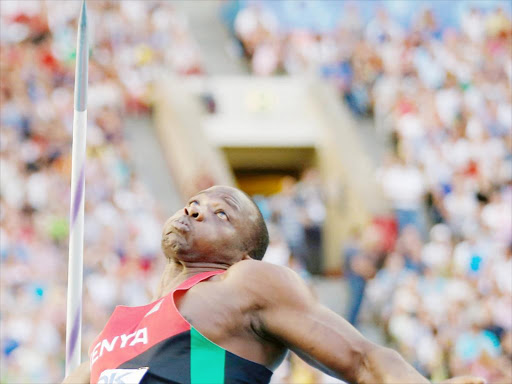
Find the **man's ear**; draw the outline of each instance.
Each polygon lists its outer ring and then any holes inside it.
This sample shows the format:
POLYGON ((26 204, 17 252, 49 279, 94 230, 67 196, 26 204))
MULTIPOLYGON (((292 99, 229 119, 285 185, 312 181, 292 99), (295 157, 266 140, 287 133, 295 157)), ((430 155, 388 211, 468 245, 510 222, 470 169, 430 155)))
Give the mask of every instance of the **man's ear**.
POLYGON ((245 253, 242 259, 243 260, 252 260, 252 259, 248 253, 245 253))

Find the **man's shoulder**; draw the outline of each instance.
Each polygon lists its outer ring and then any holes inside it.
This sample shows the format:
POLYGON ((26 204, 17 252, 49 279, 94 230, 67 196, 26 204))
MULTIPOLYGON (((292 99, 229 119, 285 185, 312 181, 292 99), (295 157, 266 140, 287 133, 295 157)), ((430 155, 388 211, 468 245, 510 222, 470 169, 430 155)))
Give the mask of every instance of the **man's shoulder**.
POLYGON ((243 260, 238 262, 231 266, 228 270, 229 275, 236 278, 250 279, 254 277, 259 278, 265 277, 268 278, 278 277, 284 275, 291 275, 296 273, 289 268, 282 266, 262 261, 249 259, 251 260, 243 260))
POLYGON ((248 293, 249 295, 260 299, 265 298, 265 302, 271 297, 278 301, 291 299, 303 296, 308 289, 299 275, 290 268, 256 260, 243 260, 235 264, 228 269, 226 280, 235 285, 237 289, 248 293))

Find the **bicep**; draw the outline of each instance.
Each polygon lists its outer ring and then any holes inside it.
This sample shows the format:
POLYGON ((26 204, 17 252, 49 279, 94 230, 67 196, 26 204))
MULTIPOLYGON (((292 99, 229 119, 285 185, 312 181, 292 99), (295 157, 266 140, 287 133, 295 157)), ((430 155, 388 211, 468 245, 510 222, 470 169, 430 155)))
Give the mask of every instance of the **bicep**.
POLYGON ((293 297, 285 301, 284 305, 278 305, 272 308, 262 311, 261 316, 262 330, 270 336, 277 339, 309 363, 329 374, 336 377, 356 382, 366 351, 374 345, 367 340, 352 326, 340 316, 317 302, 312 296, 306 294, 301 297, 293 297))
POLYGON ((243 261, 232 266, 226 280, 240 295, 245 303, 250 303, 251 311, 251 327, 256 334, 264 339, 282 344, 296 353, 309 363, 321 368, 328 374, 357 383, 360 368, 364 368, 366 353, 376 346, 366 340, 359 332, 340 316, 319 303, 301 278, 289 268, 273 265, 259 261, 243 261))

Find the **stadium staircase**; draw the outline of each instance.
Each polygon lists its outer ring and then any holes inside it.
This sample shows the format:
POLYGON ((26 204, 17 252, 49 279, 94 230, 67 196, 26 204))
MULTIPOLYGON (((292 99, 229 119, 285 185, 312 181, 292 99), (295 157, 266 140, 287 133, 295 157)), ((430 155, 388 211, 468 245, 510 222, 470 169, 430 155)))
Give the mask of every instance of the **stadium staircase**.
POLYGON ((135 168, 135 171, 142 181, 147 186, 151 193, 156 199, 164 214, 169 216, 182 206, 182 200, 174 180, 163 155, 163 149, 160 145, 153 126, 153 121, 151 116, 130 116, 125 121, 125 136, 132 155, 131 159, 135 168))
POLYGON ((236 50, 237 45, 233 41, 232 37, 221 20, 220 13, 221 5, 224 1, 216 0, 210 0, 206 1, 177 1, 173 3, 176 8, 186 14, 189 24, 189 29, 198 45, 203 59, 202 64, 206 74, 213 75, 240 75, 248 73, 248 68, 245 62, 241 60, 236 50))

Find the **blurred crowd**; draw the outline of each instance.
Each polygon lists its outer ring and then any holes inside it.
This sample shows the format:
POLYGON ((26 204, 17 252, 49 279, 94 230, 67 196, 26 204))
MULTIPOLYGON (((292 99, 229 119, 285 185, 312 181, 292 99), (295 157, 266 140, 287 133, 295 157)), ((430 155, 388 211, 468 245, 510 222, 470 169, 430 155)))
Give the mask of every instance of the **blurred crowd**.
POLYGON ((234 31, 256 75, 319 73, 331 81, 355 114, 373 117, 378 134, 390 137, 390 151, 376 175, 393 211, 391 220, 381 218, 363 230, 356 230, 343 251, 344 271, 351 293, 347 317, 356 326, 360 317, 381 327, 388 342, 396 348, 423 373, 436 380, 452 375, 474 373, 494 382, 510 382, 512 378, 512 25, 510 13, 499 7, 485 11, 469 6, 461 15, 458 28, 439 26, 435 13, 426 8, 416 14, 406 26, 390 17, 384 8, 377 10, 368 23, 364 23, 356 3, 347 3, 338 27, 325 33, 306 29, 284 29, 271 9, 260 3, 250 3, 235 16, 234 31))
MULTIPOLYGON (((73 1, 1 1, 0 62, 0 174, 0 290, 2 297, 0 306, 1 350, 0 383, 55 382, 62 380, 64 364, 71 152, 73 112, 73 98, 77 20, 82 3, 73 1)), ((201 73, 198 50, 190 35, 185 18, 166 1, 124 2, 88 2, 89 44, 90 50, 86 178, 84 269, 84 298, 82 356, 86 356, 88 347, 104 325, 115 304, 138 305, 147 303, 156 284, 162 216, 155 202, 133 172, 129 150, 123 134, 126 115, 147 112, 150 107, 150 86, 158 68, 167 67, 180 74, 201 73)))
POLYGON ((286 176, 282 178, 279 192, 266 197, 257 195, 253 197, 265 219, 269 230, 270 244, 263 260, 276 264, 292 267, 305 277, 311 274, 320 274, 322 270, 322 233, 326 215, 325 198, 325 192, 319 172, 316 168, 308 168, 302 174, 298 181, 292 176, 286 176))
MULTIPOLYGON (((489 11, 468 8, 457 29, 440 27, 429 9, 417 14, 408 27, 396 22, 382 8, 366 25, 353 2, 347 4, 338 28, 330 32, 317 33, 304 29, 282 32, 278 18, 264 6, 251 5, 238 12, 233 28, 255 75, 319 73, 335 84, 341 96, 357 115, 373 115, 379 132, 391 137, 391 151, 376 175, 393 210, 392 218, 377 218, 369 227, 355 230, 343 250, 345 276, 352 294, 347 317, 355 326, 362 322, 380 326, 387 341, 433 381, 453 375, 471 373, 487 377, 492 383, 512 381, 512 30, 510 16, 499 8, 489 11)), ((1 383, 26 382, 58 382, 62 377, 64 360, 72 122, 76 28, 80 2, 2 1, 0 44, 0 270, 1 383)), ((151 85, 160 67, 169 68, 181 75, 202 73, 200 53, 188 30, 187 20, 166 1, 88 2, 90 43, 85 222, 83 356, 116 305, 140 305, 149 301, 158 276, 161 217, 159 208, 133 172, 130 153, 123 135, 126 115, 151 111, 151 85)), ((321 272, 322 230, 325 217, 325 198, 318 171, 310 168, 299 179, 283 178, 281 192, 268 197, 254 196, 268 224, 272 239, 264 260, 293 267, 305 276, 321 272)), ((289 363, 294 369, 284 372, 289 382, 317 382, 312 373, 294 356, 289 363)))

